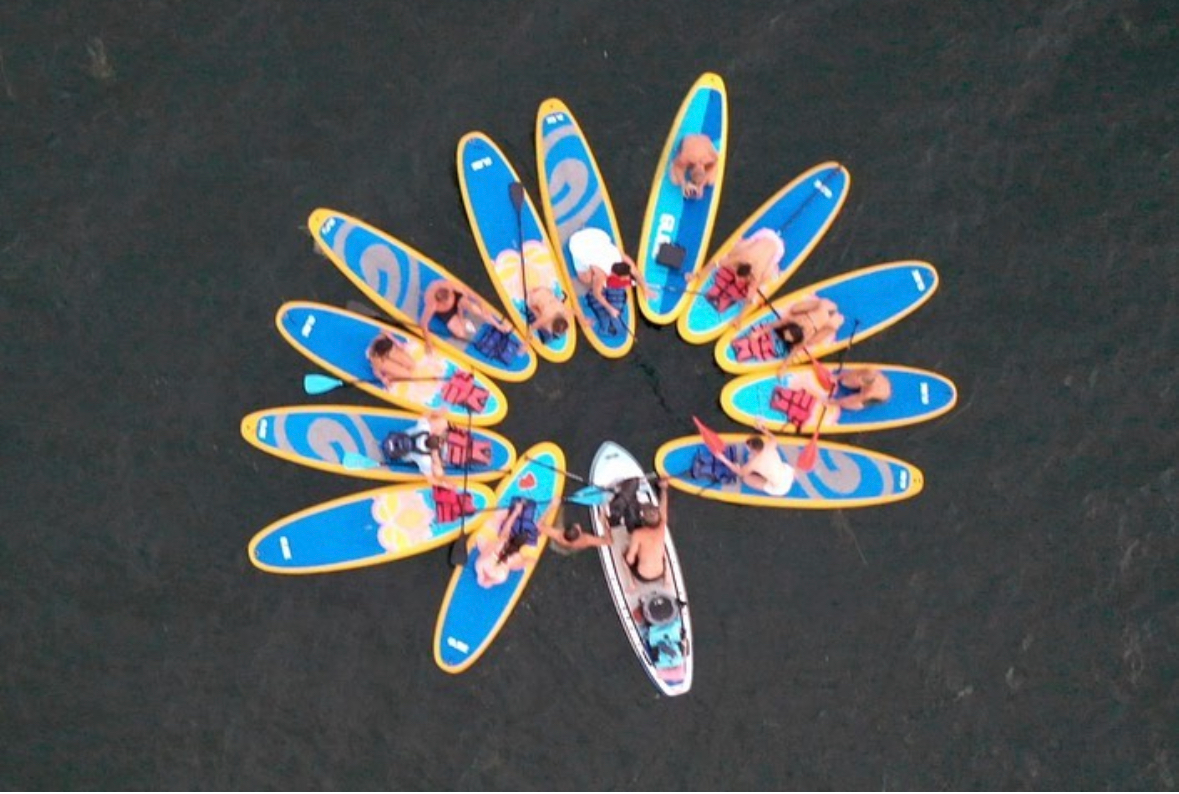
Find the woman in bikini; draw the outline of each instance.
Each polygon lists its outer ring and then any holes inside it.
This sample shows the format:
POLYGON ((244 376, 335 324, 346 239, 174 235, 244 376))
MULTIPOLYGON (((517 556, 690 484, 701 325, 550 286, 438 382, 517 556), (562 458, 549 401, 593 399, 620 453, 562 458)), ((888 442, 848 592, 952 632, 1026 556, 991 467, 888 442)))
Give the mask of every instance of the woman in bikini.
POLYGON ((428 350, 432 350, 432 341, 429 327, 432 320, 437 317, 454 337, 467 341, 473 339, 480 323, 490 323, 506 334, 512 327, 496 316, 480 298, 466 291, 459 285, 451 281, 441 280, 433 283, 427 288, 424 297, 425 308, 418 324, 428 350))
POLYGON ((366 356, 374 374, 388 390, 392 388, 399 382, 410 378, 414 375, 415 361, 397 338, 389 332, 384 332, 374 339, 366 351, 366 356))
POLYGON ((481 534, 477 542, 479 557, 475 564, 475 571, 478 584, 485 588, 490 588, 505 582, 512 571, 524 569, 531 561, 523 552, 527 545, 525 533, 516 530, 516 525, 524 509, 524 500, 518 500, 500 523, 499 530, 495 535, 481 534))

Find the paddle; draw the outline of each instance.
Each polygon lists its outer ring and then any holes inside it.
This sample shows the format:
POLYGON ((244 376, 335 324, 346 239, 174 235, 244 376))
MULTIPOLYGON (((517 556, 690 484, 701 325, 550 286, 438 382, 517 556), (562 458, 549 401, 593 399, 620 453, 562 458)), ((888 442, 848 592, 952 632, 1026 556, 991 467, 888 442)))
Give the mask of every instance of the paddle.
POLYGON ((719 435, 705 425, 693 414, 692 419, 700 433, 706 446, 713 455, 724 455, 726 445, 719 435))
MULTIPOLYGON (((812 436, 807 445, 796 461, 795 468, 806 473, 812 470, 816 462, 818 450, 818 441, 821 431, 822 423, 830 403, 829 402, 838 384, 837 378, 828 391, 827 397, 812 436)), ((837 372, 841 374, 846 355, 854 343, 854 338, 860 322, 858 318, 854 322, 848 345, 840 354, 837 372)))
MULTIPOLYGON (((303 386, 306 393, 310 395, 320 395, 342 387, 358 387, 365 384, 383 388, 385 384, 375 379, 359 379, 347 381, 320 374, 310 373, 304 375, 303 386)), ((442 382, 448 380, 448 377, 415 377, 398 379, 397 382, 442 382)))
POLYGON ((527 266, 524 245, 522 222, 522 206, 525 195, 523 184, 515 180, 508 185, 509 196, 516 213, 520 262, 524 307, 523 313, 525 320, 525 340, 530 341, 530 326, 527 321, 528 309, 528 293, 526 273, 527 266))
MULTIPOLYGON (((451 567, 458 567, 466 564, 468 557, 467 539, 465 529, 466 511, 462 509, 460 500, 460 534, 450 548, 449 559, 451 567)), ((468 420, 466 435, 462 493, 467 493, 471 458, 473 447, 472 429, 473 413, 467 408, 468 420)))

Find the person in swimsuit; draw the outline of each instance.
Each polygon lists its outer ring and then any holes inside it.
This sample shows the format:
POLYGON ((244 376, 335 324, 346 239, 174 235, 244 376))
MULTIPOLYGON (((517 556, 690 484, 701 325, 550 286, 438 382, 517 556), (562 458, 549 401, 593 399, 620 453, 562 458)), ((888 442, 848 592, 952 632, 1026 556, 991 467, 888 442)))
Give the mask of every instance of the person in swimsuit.
POLYGON ((445 410, 436 409, 421 417, 403 434, 397 434, 406 438, 396 440, 401 443, 391 443, 385 454, 397 460, 406 461, 414 464, 425 479, 432 485, 449 487, 445 477, 441 453, 449 428, 445 410))
POLYGON ((845 319, 834 302, 826 298, 810 295, 799 300, 787 307, 774 322, 764 327, 767 332, 776 332, 792 325, 802 330, 802 339, 788 345, 788 352, 778 369, 779 377, 790 366, 808 358, 811 351, 834 340, 845 319))
POLYGON ((647 286, 633 259, 619 249, 604 230, 593 227, 586 227, 573 234, 569 239, 569 246, 577 278, 613 318, 619 317, 620 311, 609 303, 603 291, 607 288, 629 287, 632 282, 646 294, 647 286))
POLYGON ((511 330, 511 325, 499 317, 478 297, 451 281, 439 280, 429 285, 424 296, 425 307, 419 322, 419 326, 428 351, 432 351, 432 337, 429 328, 431 322, 436 316, 454 337, 468 341, 474 337, 480 324, 489 322, 505 334, 511 330))
POLYGON ((624 558, 633 576, 637 581, 645 583, 661 581, 666 576, 664 543, 667 530, 668 502, 668 481, 666 477, 659 479, 660 489, 660 505, 640 504, 636 513, 637 521, 632 522, 624 519, 622 523, 629 533, 629 544, 624 554, 624 558))
POLYGON ((496 534, 481 533, 476 543, 480 553, 475 565, 477 583, 484 588, 490 588, 505 582, 512 570, 522 570, 534 560, 523 553, 528 545, 525 533, 517 530, 517 524, 524 510, 525 500, 516 501, 503 519, 496 534))
POLYGON ((794 469, 782 458, 777 440, 762 421, 758 420, 757 425, 760 434, 746 439, 747 461, 741 466, 722 454, 716 456, 718 460, 736 474, 745 485, 773 496, 785 496, 790 490, 794 481, 794 469))
POLYGON ((391 333, 386 331, 379 335, 369 346, 365 353, 374 374, 387 389, 393 388, 397 382, 411 378, 414 374, 415 362, 399 340, 391 333))
POLYGON ((883 403, 891 397, 891 382, 877 367, 866 366, 844 370, 836 376, 836 392, 828 400, 829 404, 848 410, 860 410, 870 405, 883 403))
POLYGON ((600 537, 584 530, 579 523, 574 522, 562 529, 551 526, 544 522, 537 521, 537 526, 540 531, 562 549, 566 551, 572 552, 594 547, 603 547, 611 545, 613 541, 612 529, 607 525, 605 536, 600 537))
POLYGON ((764 286, 774 281, 779 275, 778 266, 785 253, 785 245, 780 236, 773 229, 761 229, 748 237, 742 238, 722 257, 707 264, 688 278, 689 285, 703 284, 712 270, 724 268, 732 281, 742 307, 732 322, 735 327, 740 324, 741 319, 753 305, 755 298, 764 304, 769 296, 764 293, 764 286))
POLYGON ((561 338, 568 330, 570 322, 569 310, 566 302, 558 298, 551 288, 545 287, 537 287, 529 290, 527 305, 534 319, 528 327, 534 332, 543 331, 555 339, 561 338))
POLYGON ((677 154, 670 167, 670 179, 673 184, 681 188, 684 199, 697 199, 703 195, 705 187, 716 184, 716 168, 720 157, 710 137, 699 133, 693 133, 685 136, 680 142, 677 154))

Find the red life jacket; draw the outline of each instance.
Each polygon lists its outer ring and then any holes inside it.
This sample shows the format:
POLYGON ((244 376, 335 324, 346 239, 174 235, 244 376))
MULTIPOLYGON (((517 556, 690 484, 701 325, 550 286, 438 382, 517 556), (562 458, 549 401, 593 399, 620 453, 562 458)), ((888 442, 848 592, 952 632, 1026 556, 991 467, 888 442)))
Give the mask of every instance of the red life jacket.
POLYGON ((773 360, 779 358, 778 348, 773 334, 756 328, 752 332, 734 339, 730 346, 737 361, 742 362, 750 359, 763 360, 773 360))
POLYGON ((458 371, 446 383, 442 392, 442 397, 446 402, 456 405, 463 406, 477 413, 484 410, 489 393, 486 389, 475 385, 472 373, 464 371, 458 371))
POLYGON ((612 289, 625 289, 630 287, 633 285, 633 281, 630 276, 623 277, 612 274, 607 276, 606 283, 606 287, 612 289))
POLYGON ((749 281, 739 279, 731 268, 722 266, 717 268, 714 282, 705 296, 714 306, 718 312, 723 312, 736 302, 742 301, 747 297, 750 285, 749 281))
POLYGON ((448 465, 457 466, 462 466, 466 464, 468 459, 468 445, 470 445, 470 461, 485 465, 489 464, 491 460, 491 442, 484 440, 475 440, 463 429, 451 426, 448 430, 445 441, 446 461, 448 465))
POLYGON ((432 493, 435 503, 435 511, 438 522, 444 524, 458 520, 463 515, 472 515, 475 511, 473 500, 470 493, 464 491, 461 495, 452 489, 438 486, 432 486, 432 493))
POLYGON ((771 408, 779 411, 786 415, 788 421, 801 430, 802 425, 809 419, 813 412, 813 407, 816 401, 814 396, 805 390, 793 389, 787 389, 779 386, 774 388, 770 402, 771 408))

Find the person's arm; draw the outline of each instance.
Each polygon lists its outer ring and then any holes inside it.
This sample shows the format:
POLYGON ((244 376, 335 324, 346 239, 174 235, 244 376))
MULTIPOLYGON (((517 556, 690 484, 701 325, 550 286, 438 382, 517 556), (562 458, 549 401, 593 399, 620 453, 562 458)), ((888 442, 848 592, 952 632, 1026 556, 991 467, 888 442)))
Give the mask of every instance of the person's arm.
POLYGON ((681 149, 671 164, 669 177, 673 185, 683 188, 686 177, 687 163, 685 159, 681 149))
POLYGON ((606 280, 599 275, 591 278, 591 292, 594 296, 612 317, 616 318, 620 316, 619 310, 612 306, 605 297, 604 286, 606 280))
POLYGON ((427 353, 433 353, 432 336, 429 327, 431 322, 435 315, 435 310, 433 294, 433 287, 427 289, 424 297, 425 305, 418 324, 427 353))

